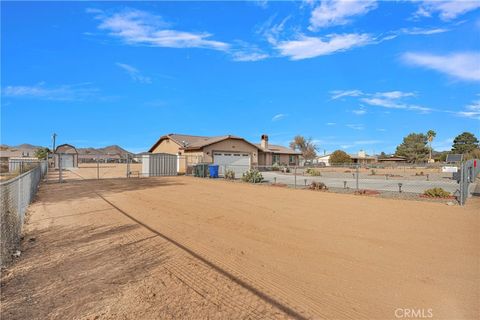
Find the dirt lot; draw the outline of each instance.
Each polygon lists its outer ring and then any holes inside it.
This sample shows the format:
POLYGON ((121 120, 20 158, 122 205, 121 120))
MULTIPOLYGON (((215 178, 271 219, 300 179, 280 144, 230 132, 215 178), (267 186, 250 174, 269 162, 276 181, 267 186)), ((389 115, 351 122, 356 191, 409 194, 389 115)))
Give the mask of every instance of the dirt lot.
POLYGON ((473 198, 466 208, 433 203, 423 203, 242 184, 185 177, 130 179, 81 180, 79 176, 89 177, 89 171, 84 168, 70 174, 68 183, 59 184, 52 181, 42 186, 36 202, 31 206, 22 255, 2 276, 2 319, 205 319, 304 318, 347 319, 394 319, 397 309, 431 310, 434 319, 478 319, 480 307, 479 277, 480 263, 479 215, 480 202, 473 198))

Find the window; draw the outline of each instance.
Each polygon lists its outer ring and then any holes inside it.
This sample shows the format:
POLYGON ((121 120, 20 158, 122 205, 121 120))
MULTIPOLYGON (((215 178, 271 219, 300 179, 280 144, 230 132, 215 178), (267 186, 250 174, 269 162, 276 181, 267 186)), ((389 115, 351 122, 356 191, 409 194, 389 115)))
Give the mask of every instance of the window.
POLYGON ((280 155, 276 154, 274 154, 272 158, 272 164, 280 164, 280 155))
POLYGON ((296 164, 296 161, 295 157, 296 159, 295 155, 289 155, 289 164, 296 164))

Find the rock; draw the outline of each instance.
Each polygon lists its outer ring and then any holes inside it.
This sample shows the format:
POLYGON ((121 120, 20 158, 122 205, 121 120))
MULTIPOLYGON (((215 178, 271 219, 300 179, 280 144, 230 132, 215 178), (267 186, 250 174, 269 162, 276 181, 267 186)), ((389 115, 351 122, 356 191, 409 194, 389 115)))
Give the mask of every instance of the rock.
POLYGON ((21 251, 20 250, 16 250, 12 255, 15 259, 16 258, 20 257, 21 253, 21 251))
POLYGON ((456 204, 455 203, 451 201, 450 201, 446 203, 448 206, 452 206, 456 204))

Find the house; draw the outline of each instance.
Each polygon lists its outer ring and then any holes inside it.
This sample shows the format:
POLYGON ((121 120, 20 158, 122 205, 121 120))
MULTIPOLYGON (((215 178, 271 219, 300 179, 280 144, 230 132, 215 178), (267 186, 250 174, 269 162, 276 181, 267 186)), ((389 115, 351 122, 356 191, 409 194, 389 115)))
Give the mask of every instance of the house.
POLYGON ((174 154, 178 156, 178 171, 181 173, 189 172, 188 168, 197 163, 212 163, 220 165, 220 174, 228 165, 228 169, 238 169, 237 172, 243 172, 247 170, 252 166, 260 166, 277 164, 290 165, 294 165, 298 164, 300 153, 282 146, 274 145, 269 145, 267 135, 262 135, 260 144, 256 144, 252 143, 241 137, 231 135, 215 136, 211 137, 205 136, 197 136, 171 133, 160 137, 156 143, 148 151, 152 153, 163 153, 174 154))
POLYGON ((399 156, 389 156, 391 157, 379 158, 378 157, 378 162, 382 164, 397 164, 406 163, 407 159, 405 157, 399 156))
POLYGON ((361 150, 356 154, 350 154, 350 158, 351 158, 353 163, 362 165, 369 164, 377 162, 377 157, 367 155, 365 151, 361 150))
MULTIPOLYGON (((352 161, 352 163, 364 165, 367 164, 375 163, 377 161, 377 157, 367 155, 364 150, 360 150, 357 154, 349 154, 350 157, 352 161)), ((331 166, 330 162, 330 158, 331 154, 325 154, 321 156, 317 156, 313 161, 313 165, 317 164, 319 165, 323 163, 323 165, 327 166, 331 166)))

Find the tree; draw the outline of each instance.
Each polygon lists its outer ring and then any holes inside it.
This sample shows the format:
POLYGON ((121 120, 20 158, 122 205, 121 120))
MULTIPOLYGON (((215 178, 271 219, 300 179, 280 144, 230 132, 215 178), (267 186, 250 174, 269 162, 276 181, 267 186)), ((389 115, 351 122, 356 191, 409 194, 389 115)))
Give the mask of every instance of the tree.
POLYGON ((433 159, 432 158, 432 142, 433 140, 436 136, 436 132, 432 130, 429 130, 427 133, 427 139, 429 143, 429 160, 433 159))
POLYGON ((316 155, 317 147, 313 142, 311 137, 306 139, 304 136, 296 135, 290 143, 290 148, 294 150, 297 150, 301 152, 304 159, 309 160, 316 158, 317 154, 316 155))
POLYGON ((452 152, 456 154, 465 154, 470 152, 479 147, 479 141, 472 133, 468 132, 463 132, 463 133, 459 135, 454 139, 452 147, 452 152))
POLYGON ((385 152, 382 151, 379 156, 378 158, 383 159, 388 157, 385 152))
POLYGON ((428 157, 429 153, 429 149, 426 147, 428 139, 426 135, 422 133, 412 133, 405 137, 404 138, 402 144, 398 145, 396 150, 395 155, 402 156, 406 158, 407 162, 419 162, 426 161, 428 157))
POLYGON ((351 163, 352 161, 351 157, 345 152, 341 150, 336 150, 330 155, 329 162, 331 164, 342 164, 351 163))
POLYGON ((45 147, 46 148, 40 148, 35 151, 35 157, 39 158, 38 159, 44 160, 48 157, 47 156, 50 151, 49 149, 45 147))

